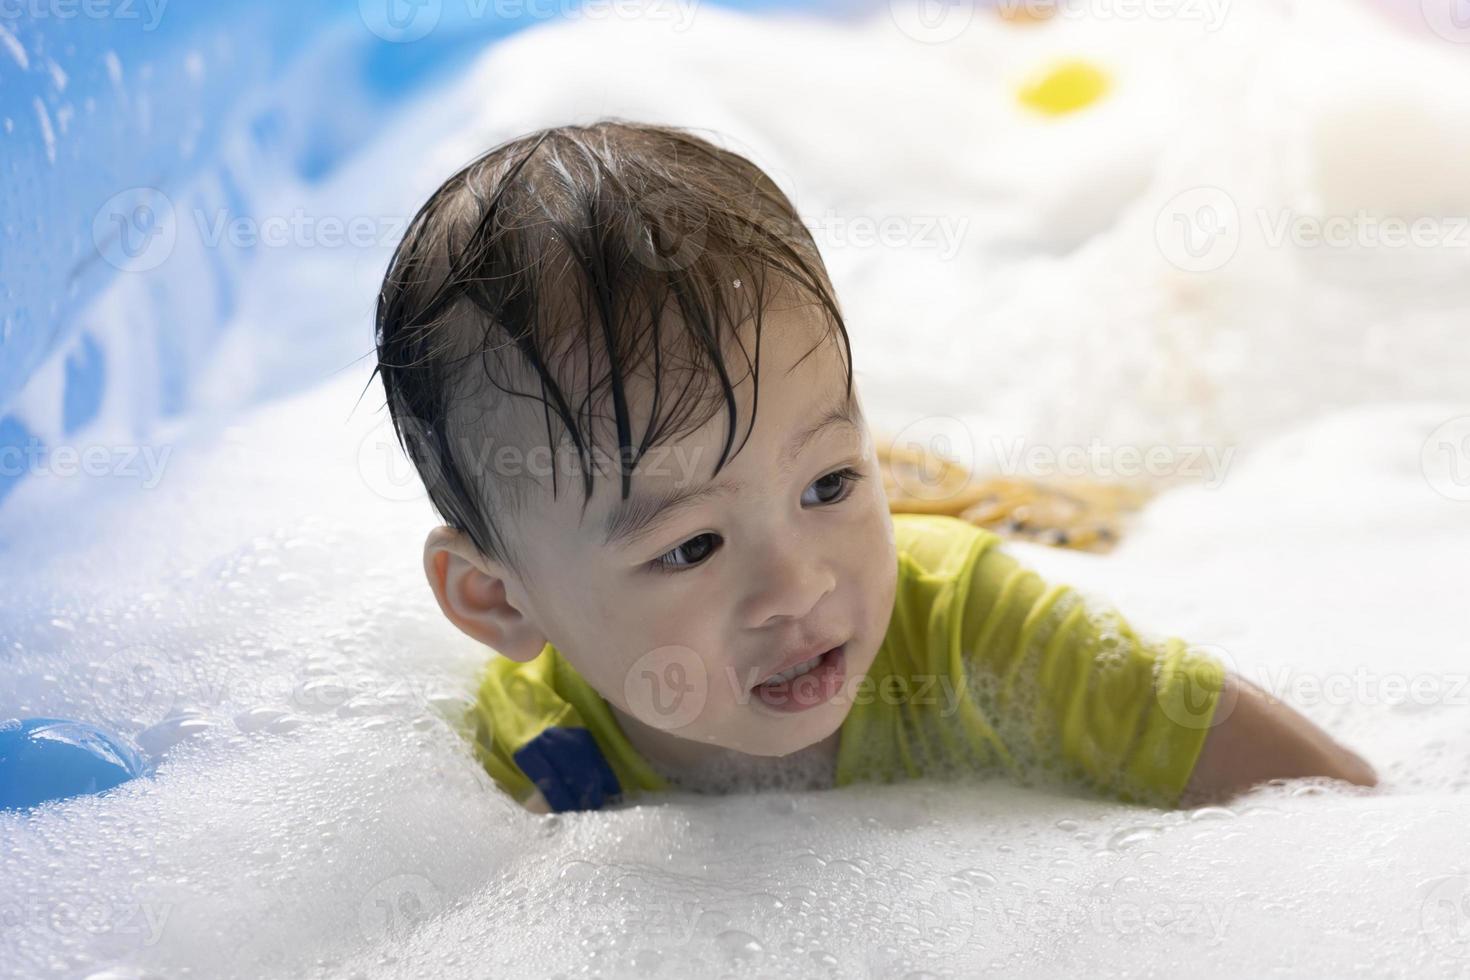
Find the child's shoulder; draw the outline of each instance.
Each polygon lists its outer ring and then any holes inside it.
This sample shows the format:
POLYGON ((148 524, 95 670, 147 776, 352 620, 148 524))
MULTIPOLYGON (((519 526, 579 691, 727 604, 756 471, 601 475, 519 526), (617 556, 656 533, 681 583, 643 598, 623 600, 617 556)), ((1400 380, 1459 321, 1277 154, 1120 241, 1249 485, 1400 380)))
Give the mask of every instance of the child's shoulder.
POLYGON ((976 601, 976 589, 986 592, 995 586, 985 556, 997 553, 998 534, 955 517, 935 514, 898 513, 893 516, 898 569, 893 613, 885 640, 895 669, 925 671, 934 663, 948 662, 948 651, 937 646, 936 637, 950 637, 976 601))
POLYGON ((993 532, 952 516, 939 514, 899 513, 893 515, 895 542, 901 571, 928 576, 956 576, 972 565, 979 556, 999 543, 1000 537, 993 532))
POLYGON ((530 809, 548 805, 553 811, 596 809, 628 792, 665 788, 662 778, 648 766, 628 741, 601 695, 586 681, 552 644, 548 643, 534 660, 517 662, 495 653, 484 666, 475 704, 468 711, 479 758, 499 786, 530 809), (542 794, 538 804, 534 792, 542 794))

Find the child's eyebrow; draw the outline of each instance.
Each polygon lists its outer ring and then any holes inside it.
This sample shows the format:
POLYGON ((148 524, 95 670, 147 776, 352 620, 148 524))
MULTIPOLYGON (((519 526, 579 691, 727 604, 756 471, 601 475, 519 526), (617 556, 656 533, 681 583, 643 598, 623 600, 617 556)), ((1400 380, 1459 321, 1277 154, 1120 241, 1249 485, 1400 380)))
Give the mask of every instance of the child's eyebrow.
POLYGON ((745 485, 738 481, 725 480, 698 487, 674 487, 649 494, 634 494, 611 514, 606 522, 604 546, 628 546, 651 534, 682 510, 706 499, 734 495, 744 490, 745 485))
MULTIPOLYGON (((610 513, 605 523, 603 545, 607 547, 631 545, 652 533, 682 510, 704 500, 737 494, 745 489, 744 482, 725 479, 714 483, 691 487, 675 486, 644 494, 633 494, 610 513)), ((793 465, 810 442, 827 430, 836 427, 859 428, 852 404, 845 400, 830 407, 813 423, 795 435, 778 459, 778 469, 783 473, 793 465)))

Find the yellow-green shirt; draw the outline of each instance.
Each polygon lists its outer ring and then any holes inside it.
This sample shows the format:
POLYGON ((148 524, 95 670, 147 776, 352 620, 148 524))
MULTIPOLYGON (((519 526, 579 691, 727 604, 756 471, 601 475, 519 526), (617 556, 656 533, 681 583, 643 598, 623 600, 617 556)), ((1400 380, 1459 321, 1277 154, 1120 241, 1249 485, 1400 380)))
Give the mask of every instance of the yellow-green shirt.
MULTIPOLYGON (((1187 784, 1211 724, 1224 677, 1220 663, 1176 639, 1142 639, 1112 610, 1092 606, 1066 585, 1049 585, 1004 551, 996 534, 948 516, 894 514, 898 570, 894 608, 882 643, 867 676, 844 687, 853 702, 840 730, 835 784, 1002 771, 1017 777, 1079 780, 1120 799, 1173 805, 1187 784)), ((497 655, 489 661, 468 721, 477 755, 497 784, 520 801, 538 788, 554 811, 593 809, 639 794, 670 788, 629 743, 603 699, 549 643, 532 662, 518 663, 497 655)))

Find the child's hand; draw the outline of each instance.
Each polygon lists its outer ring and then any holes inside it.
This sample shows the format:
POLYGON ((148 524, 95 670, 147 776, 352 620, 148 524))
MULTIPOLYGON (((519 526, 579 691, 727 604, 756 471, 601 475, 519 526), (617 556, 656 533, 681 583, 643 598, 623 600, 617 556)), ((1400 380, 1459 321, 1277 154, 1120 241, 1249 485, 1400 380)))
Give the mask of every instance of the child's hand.
POLYGON ((530 813, 541 815, 549 814, 553 812, 549 804, 539 789, 532 791, 530 796, 521 801, 522 806, 530 813))
POLYGON ((1364 759, 1342 745, 1287 704, 1270 698, 1265 692, 1234 674, 1227 674, 1220 706, 1232 706, 1227 715, 1209 731, 1181 804, 1191 805, 1223 799, 1270 779, 1324 776, 1367 787, 1378 785, 1375 771, 1364 759))

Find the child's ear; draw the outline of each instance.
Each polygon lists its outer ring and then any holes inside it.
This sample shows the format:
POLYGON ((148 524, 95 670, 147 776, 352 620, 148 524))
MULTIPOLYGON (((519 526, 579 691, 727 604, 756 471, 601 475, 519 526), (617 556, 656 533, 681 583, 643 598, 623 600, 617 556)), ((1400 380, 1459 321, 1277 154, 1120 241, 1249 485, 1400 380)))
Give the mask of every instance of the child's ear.
POLYGON ((533 660, 548 642, 529 617, 508 599, 505 582, 510 573, 497 563, 487 561, 464 532, 441 525, 429 532, 424 549, 424 569, 439 606, 449 620, 463 632, 516 662, 533 660))

